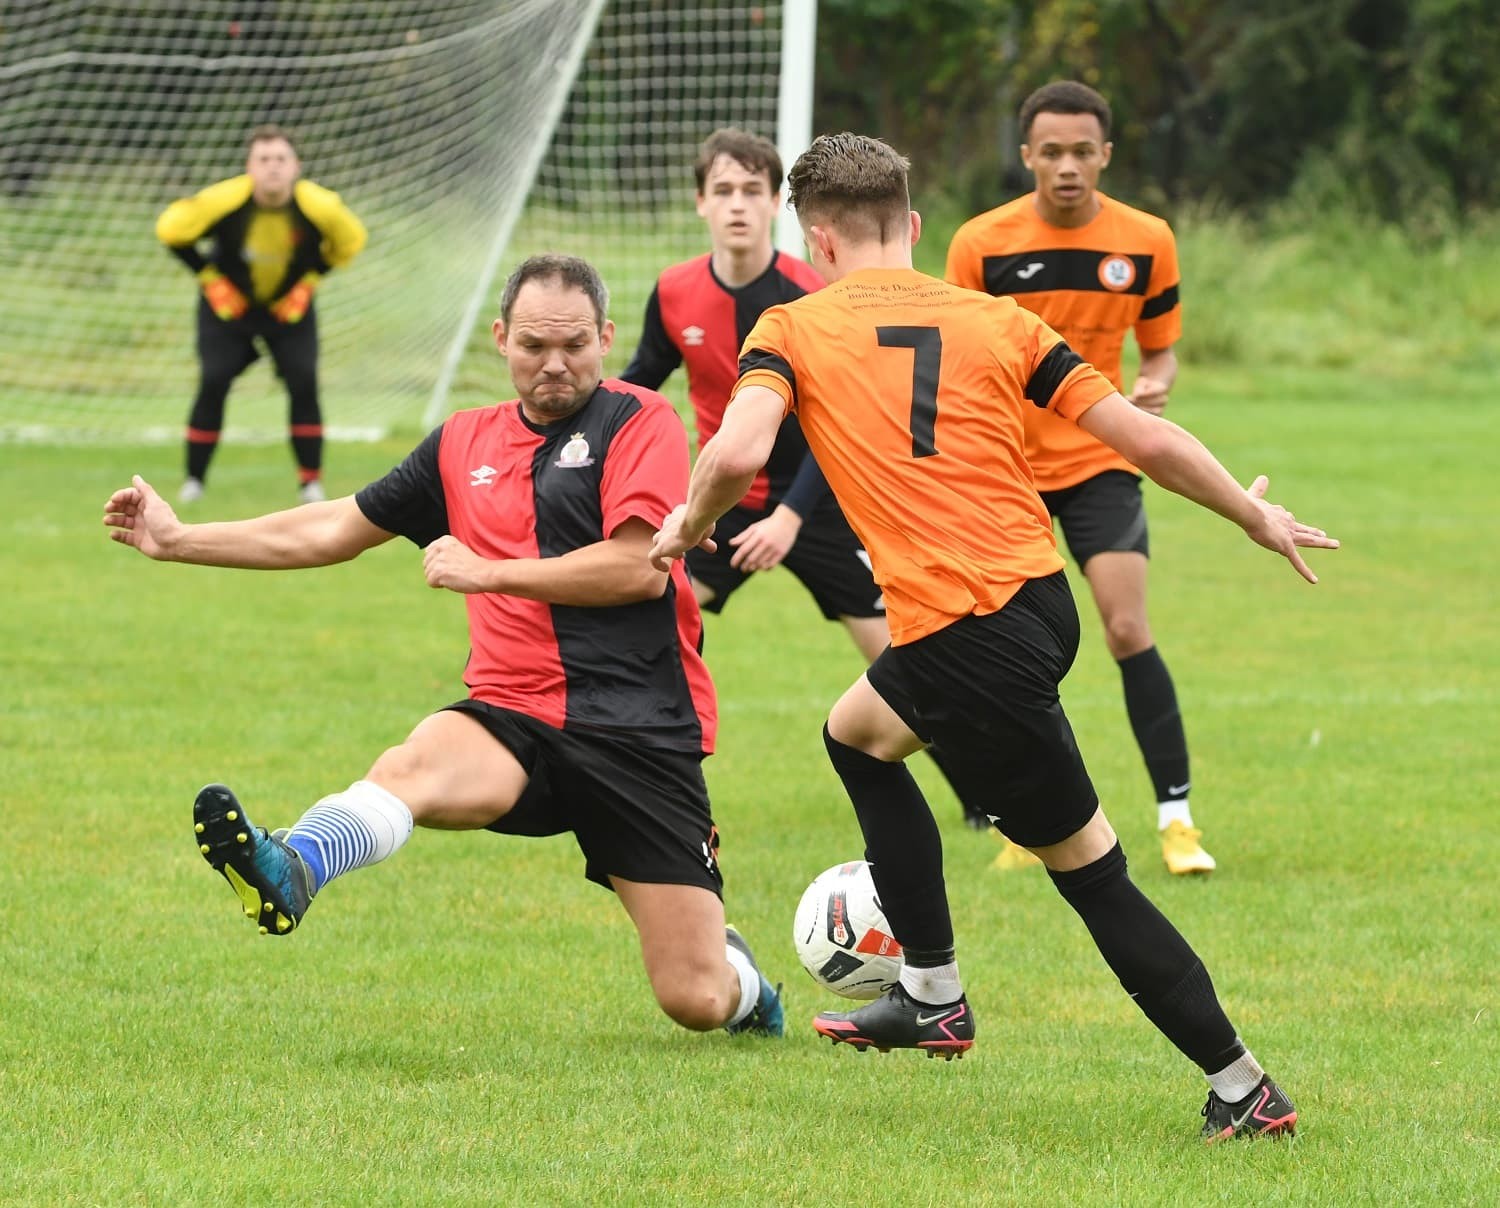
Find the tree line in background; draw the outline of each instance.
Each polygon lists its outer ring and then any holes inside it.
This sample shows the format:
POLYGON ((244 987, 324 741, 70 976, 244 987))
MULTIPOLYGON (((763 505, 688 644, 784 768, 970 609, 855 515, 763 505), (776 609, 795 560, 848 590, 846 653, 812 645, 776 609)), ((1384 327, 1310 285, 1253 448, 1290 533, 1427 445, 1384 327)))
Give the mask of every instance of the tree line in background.
MULTIPOLYGON (((1500 208, 1500 26, 1491 0, 819 0, 815 126, 879 133, 915 157, 914 185, 923 203, 969 213, 1028 187, 1018 159, 1016 111, 1030 89, 1055 78, 1080 78, 1108 96, 1116 115, 1110 190, 1167 212, 1190 203, 1254 213, 1287 198, 1403 223, 1419 232, 1472 210, 1500 208)), ((263 72, 192 75, 150 55, 137 66, 98 67, 70 62, 39 75, 0 76, 0 184, 6 192, 26 193, 34 175, 89 143, 91 130, 110 129, 113 141, 192 146, 227 123, 237 130, 270 114, 330 143, 384 120, 380 87, 334 100, 263 72)), ((494 11, 492 0, 365 0, 357 22, 337 0, 192 3, 174 0, 154 5, 25 4, 0 25, 0 63, 63 51, 151 50, 195 55, 317 53, 389 46, 393 30, 415 45, 477 24, 494 11)), ((624 85, 602 82, 615 127, 580 136, 607 143, 649 126, 661 98, 683 83, 669 72, 624 85)), ((648 0, 631 11, 650 52, 671 58, 672 38, 696 36, 697 0, 648 0)), ((716 11, 715 51, 726 62, 777 35, 757 5, 727 5, 716 11)), ((634 143, 621 153, 646 158, 646 175, 682 170, 634 143)), ((371 73, 400 74, 399 63, 371 73)))
POLYGON ((1410 225, 1442 227, 1459 214, 1500 204, 1500 27, 1491 0, 967 0, 820 0, 816 128, 878 131, 914 158, 914 188, 929 203, 975 212, 1029 187, 1019 161, 1016 113, 1027 92, 1055 78, 1081 79, 1106 95, 1115 113, 1114 155, 1108 178, 1112 192, 1169 210, 1192 203, 1258 213, 1288 197, 1410 225))

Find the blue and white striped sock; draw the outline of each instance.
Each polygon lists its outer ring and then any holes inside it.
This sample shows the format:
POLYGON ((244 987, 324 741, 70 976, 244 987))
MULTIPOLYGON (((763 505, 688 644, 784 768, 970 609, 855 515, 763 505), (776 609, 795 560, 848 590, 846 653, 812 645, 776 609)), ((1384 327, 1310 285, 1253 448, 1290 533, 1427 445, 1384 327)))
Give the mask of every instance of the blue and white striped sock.
POLYGON ((320 799, 296 822, 284 840, 303 856, 314 876, 315 892, 337 876, 356 868, 373 864, 389 856, 407 840, 414 826, 410 810, 398 797, 371 781, 359 780, 343 791, 320 799))

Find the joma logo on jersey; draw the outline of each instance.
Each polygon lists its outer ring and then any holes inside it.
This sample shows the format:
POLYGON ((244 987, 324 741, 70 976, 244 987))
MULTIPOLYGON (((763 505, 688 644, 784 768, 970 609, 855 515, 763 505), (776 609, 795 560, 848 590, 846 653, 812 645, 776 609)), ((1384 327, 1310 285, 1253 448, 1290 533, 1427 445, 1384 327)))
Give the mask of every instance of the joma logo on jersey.
POLYGON ((705 330, 694 324, 682 329, 681 335, 684 345, 693 347, 702 346, 705 339, 705 330))
POLYGON ((483 464, 479 467, 470 470, 471 478, 471 487, 486 486, 492 485, 497 470, 487 464, 483 464))

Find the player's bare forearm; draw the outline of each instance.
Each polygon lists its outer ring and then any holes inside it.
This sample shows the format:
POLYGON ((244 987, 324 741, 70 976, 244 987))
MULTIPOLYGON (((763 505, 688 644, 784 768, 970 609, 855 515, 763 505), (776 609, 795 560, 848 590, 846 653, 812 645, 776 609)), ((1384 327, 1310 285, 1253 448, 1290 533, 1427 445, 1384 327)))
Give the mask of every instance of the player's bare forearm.
POLYGON ((715 436, 703 447, 690 481, 683 528, 703 533, 742 498, 769 457, 786 410, 780 396, 766 386, 750 385, 738 389, 726 409, 723 422, 715 436))
POLYGON ((1285 556, 1308 582, 1318 581, 1299 554, 1297 547, 1336 549, 1340 544, 1322 530, 1296 520, 1292 514, 1263 498, 1268 481, 1258 477, 1248 490, 1243 489, 1198 439, 1172 422, 1141 412, 1118 394, 1112 394, 1089 409, 1079 419, 1080 426, 1125 456, 1159 484, 1238 524, 1254 542, 1285 556))
POLYGON ((1128 459, 1155 482, 1243 526, 1254 522, 1256 510, 1234 479, 1205 446, 1184 429, 1170 421, 1143 413, 1116 392, 1097 403, 1080 417, 1078 425, 1128 459))
POLYGON ((581 607, 612 607, 661 597, 667 587, 668 575, 650 567, 647 558, 654 530, 643 520, 632 518, 617 528, 612 537, 553 558, 484 559, 450 536, 441 538, 424 551, 424 569, 429 585, 467 593, 497 593, 559 605, 581 607))
POLYGON ((134 547, 155 560, 232 568, 272 570, 307 568, 341 563, 393 536, 365 519, 351 496, 239 521, 184 524, 150 484, 136 475, 131 486, 115 492, 105 506, 104 522, 114 540, 134 547))
POLYGON ((687 531, 705 532, 744 496, 752 484, 760 466, 745 468, 748 463, 744 458, 736 459, 735 451, 717 435, 703 447, 690 479, 683 525, 687 531))
POLYGON ((1164 390, 1169 391, 1175 383, 1179 367, 1174 348, 1170 347, 1154 350, 1142 350, 1137 376, 1149 378, 1161 384, 1164 390))

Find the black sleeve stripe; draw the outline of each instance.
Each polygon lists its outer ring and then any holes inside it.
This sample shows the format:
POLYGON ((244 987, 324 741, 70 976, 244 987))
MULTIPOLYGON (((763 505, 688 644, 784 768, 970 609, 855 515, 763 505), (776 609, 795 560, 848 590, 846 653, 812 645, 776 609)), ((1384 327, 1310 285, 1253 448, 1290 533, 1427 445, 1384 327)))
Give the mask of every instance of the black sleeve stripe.
POLYGON ((753 370, 764 369, 775 373, 786 381, 790 388, 794 405, 797 398, 797 389, 795 376, 789 364, 779 355, 759 349, 752 349, 741 357, 739 364, 739 372, 741 376, 753 370))
POLYGON ((1026 383, 1025 396, 1040 408, 1046 408, 1050 403, 1057 389, 1068 375, 1083 362, 1081 357, 1064 342, 1059 342, 1047 354, 1026 383))
POLYGON ((1154 319, 1169 312, 1179 304, 1179 289, 1178 285, 1173 285, 1154 297, 1146 300, 1142 308, 1141 315, 1142 320, 1154 319))
POLYGON ((659 388, 682 362, 681 350, 670 340, 662 319, 658 284, 652 291, 647 302, 640 341, 629 364, 620 376, 622 380, 654 390, 659 388))

